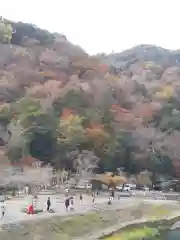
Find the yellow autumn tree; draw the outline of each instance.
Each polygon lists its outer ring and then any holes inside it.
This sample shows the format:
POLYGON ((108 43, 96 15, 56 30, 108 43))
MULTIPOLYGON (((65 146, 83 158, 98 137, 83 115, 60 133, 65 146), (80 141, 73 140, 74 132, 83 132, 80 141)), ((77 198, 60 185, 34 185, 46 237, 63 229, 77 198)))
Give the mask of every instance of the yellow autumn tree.
POLYGON ((156 92, 156 97, 161 98, 168 98, 172 97, 174 93, 174 88, 170 85, 166 85, 168 86, 164 86, 161 90, 156 92))
POLYGON ((68 109, 65 109, 61 117, 59 125, 59 136, 58 140, 63 143, 67 143, 73 145, 75 144, 76 145, 86 140, 86 132, 82 125, 83 119, 84 118, 72 112, 68 109))
POLYGON ((107 186, 109 187, 107 188, 116 188, 116 186, 123 184, 127 182, 127 180, 124 176, 120 176, 112 175, 112 173, 107 173, 97 176, 96 180, 100 181, 103 184, 107 186))

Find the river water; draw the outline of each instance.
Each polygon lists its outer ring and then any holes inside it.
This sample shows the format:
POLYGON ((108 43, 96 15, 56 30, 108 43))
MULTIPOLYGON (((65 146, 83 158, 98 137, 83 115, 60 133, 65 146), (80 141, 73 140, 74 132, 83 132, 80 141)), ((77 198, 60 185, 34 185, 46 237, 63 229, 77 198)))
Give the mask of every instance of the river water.
POLYGON ((176 219, 171 221, 162 221, 154 223, 141 224, 134 226, 130 226, 124 229, 123 229, 116 233, 112 235, 105 238, 103 239, 106 240, 119 240, 117 239, 126 240, 180 240, 180 221, 176 219))

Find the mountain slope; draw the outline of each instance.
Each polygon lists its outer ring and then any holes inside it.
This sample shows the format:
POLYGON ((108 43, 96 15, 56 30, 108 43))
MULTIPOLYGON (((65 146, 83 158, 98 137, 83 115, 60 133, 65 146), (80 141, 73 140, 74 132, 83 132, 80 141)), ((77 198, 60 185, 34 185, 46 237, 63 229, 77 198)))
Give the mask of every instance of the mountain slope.
POLYGON ((165 66, 172 65, 179 65, 180 63, 180 55, 179 51, 172 51, 153 45, 141 45, 137 46, 127 50, 120 53, 116 53, 102 56, 101 57, 103 61, 104 62, 118 69, 124 69, 129 67, 130 65, 135 63, 139 61, 151 61, 157 64, 160 64, 165 66))
POLYGON ((115 171, 122 166, 128 173, 135 173, 145 168, 154 171, 165 172, 172 174, 170 167, 177 165, 177 156, 179 156, 179 147, 171 144, 178 142, 180 126, 180 68, 179 63, 180 55, 179 51, 169 51, 159 47, 148 45, 141 45, 120 53, 105 55, 90 56, 80 47, 70 43, 64 35, 48 32, 30 24, 14 23, 4 20, 0 25, 0 134, 3 144, 7 142, 7 154, 10 160, 18 160, 27 148, 30 154, 35 158, 51 163, 56 160, 56 164, 62 168, 67 167, 74 171, 74 164, 69 154, 75 150, 77 154, 84 150, 92 151, 99 159, 98 168, 102 171, 115 171), (152 161, 152 146, 158 160, 156 166, 152 161), (22 138, 17 135, 23 128, 22 138), (165 162, 161 161, 162 153, 165 162), (164 149, 168 149, 172 148, 165 153, 164 149))
POLYGON ((93 78, 100 75, 103 77, 100 70, 100 61, 95 58, 91 57, 80 47, 70 43, 64 35, 53 33, 49 33, 48 31, 40 29, 33 25, 20 22, 15 23, 4 19, 4 24, 11 24, 12 28, 12 34, 10 42, 5 42, 4 38, 0 40, 0 102, 11 102, 16 100, 26 94, 27 88, 34 88, 35 85, 42 85, 49 81, 57 81, 61 87, 66 85, 70 86, 71 76, 76 75, 77 83, 79 85, 78 81, 83 78, 93 78))

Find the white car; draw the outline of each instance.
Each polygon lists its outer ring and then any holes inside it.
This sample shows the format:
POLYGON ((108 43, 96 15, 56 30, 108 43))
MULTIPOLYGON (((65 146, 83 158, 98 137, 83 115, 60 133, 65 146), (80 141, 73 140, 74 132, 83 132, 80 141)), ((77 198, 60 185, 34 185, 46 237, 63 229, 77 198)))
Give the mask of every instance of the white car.
POLYGON ((145 186, 144 189, 145 191, 149 191, 149 187, 145 186))
POLYGON ((89 189, 92 189, 92 184, 87 184, 86 187, 87 191, 89 189))
POLYGON ((119 190, 125 191, 129 191, 136 188, 136 185, 134 184, 125 184, 123 189, 123 185, 122 185, 115 187, 119 190))
POLYGON ((130 191, 131 189, 131 188, 130 184, 125 184, 123 190, 126 191, 130 191))

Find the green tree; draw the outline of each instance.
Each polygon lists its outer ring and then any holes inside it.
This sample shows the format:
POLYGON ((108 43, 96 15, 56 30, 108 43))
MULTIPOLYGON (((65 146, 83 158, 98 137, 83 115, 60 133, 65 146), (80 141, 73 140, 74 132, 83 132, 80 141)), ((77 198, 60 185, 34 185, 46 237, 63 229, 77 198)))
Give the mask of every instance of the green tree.
POLYGON ((87 96, 84 95, 83 92, 79 91, 69 91, 62 99, 62 97, 58 99, 54 102, 53 106, 57 115, 59 116, 63 111, 63 109, 72 109, 78 112, 80 115, 85 116, 86 114, 87 108, 89 107, 87 99, 87 96))
POLYGON ((26 136, 25 131, 21 124, 20 125, 20 121, 16 120, 13 119, 8 126, 8 129, 10 133, 10 137, 7 144, 7 151, 6 153, 10 162, 15 163, 16 163, 24 156, 28 153, 28 140, 26 136))
POLYGON ((121 131, 119 130, 110 140, 108 147, 108 149, 104 154, 101 159, 101 171, 105 171, 116 172, 118 168, 122 168, 126 173, 133 174, 139 172, 139 168, 135 161, 133 152, 134 150, 133 140, 130 133, 125 131, 121 131))
POLYGON ((55 154, 56 142, 56 138, 57 120, 53 111, 54 110, 49 109, 48 111, 44 111, 39 101, 38 100, 34 100, 30 98, 24 98, 22 99, 16 103, 16 107, 17 117, 24 128, 25 129, 25 133, 29 140, 30 152, 32 156, 45 161, 49 161, 53 158, 55 154))

